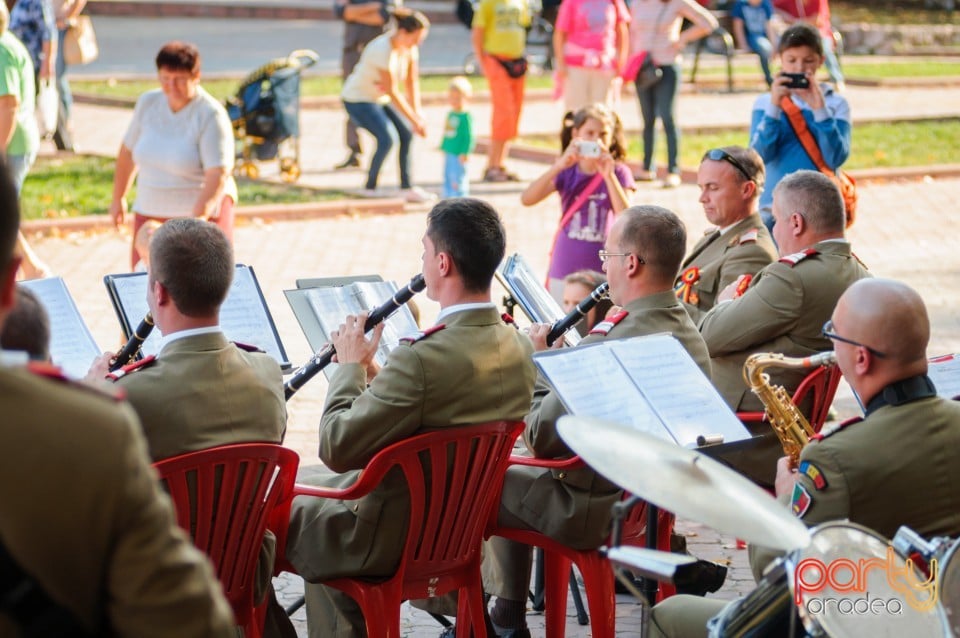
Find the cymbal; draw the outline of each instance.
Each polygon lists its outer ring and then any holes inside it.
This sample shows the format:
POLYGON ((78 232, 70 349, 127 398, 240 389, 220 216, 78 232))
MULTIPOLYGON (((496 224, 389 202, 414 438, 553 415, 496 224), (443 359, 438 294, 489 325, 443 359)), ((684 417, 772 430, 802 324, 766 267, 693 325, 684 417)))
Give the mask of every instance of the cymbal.
POLYGON ((811 535, 805 525, 771 495, 731 469, 700 453, 663 440, 629 426, 587 417, 564 416, 558 422, 559 435, 586 463, 608 479, 643 499, 682 518, 702 523, 716 530, 765 547, 785 551, 807 546, 811 535))

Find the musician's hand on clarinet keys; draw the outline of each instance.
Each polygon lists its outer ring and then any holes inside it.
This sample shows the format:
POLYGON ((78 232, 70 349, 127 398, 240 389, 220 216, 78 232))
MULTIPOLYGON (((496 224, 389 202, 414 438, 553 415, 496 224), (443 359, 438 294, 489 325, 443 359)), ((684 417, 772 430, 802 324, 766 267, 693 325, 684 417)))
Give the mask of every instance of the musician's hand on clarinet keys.
MULTIPOLYGON (((546 344, 547 337, 552 328, 552 324, 542 323, 534 323, 527 329, 527 333, 533 343, 534 351, 539 352, 552 348, 546 344)), ((563 338, 558 338, 552 347, 556 348, 563 344, 563 338)))
POLYGON ((789 495, 792 494, 797 478, 797 472, 796 468, 792 466, 789 456, 784 456, 779 459, 777 463, 777 471, 775 481, 775 493, 778 498, 785 494, 789 495))
POLYGON ((112 352, 106 352, 93 360, 90 368, 84 379, 87 381, 102 381, 109 373, 109 368, 116 354, 112 352))
POLYGON ((331 340, 337 352, 333 359, 338 363, 359 363, 366 368, 373 361, 384 327, 384 322, 379 324, 372 330, 369 340, 365 336, 364 326, 368 315, 366 312, 359 315, 348 315, 339 329, 331 333, 331 340))

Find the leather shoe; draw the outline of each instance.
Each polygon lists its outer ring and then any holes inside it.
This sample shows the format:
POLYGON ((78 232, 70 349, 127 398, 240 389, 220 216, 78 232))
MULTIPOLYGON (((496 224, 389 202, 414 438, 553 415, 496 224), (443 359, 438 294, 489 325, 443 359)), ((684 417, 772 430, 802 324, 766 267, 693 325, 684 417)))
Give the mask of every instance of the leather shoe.
POLYGON ((352 151, 349 156, 341 163, 336 165, 334 169, 340 170, 350 168, 360 168, 360 160, 358 154, 352 151))

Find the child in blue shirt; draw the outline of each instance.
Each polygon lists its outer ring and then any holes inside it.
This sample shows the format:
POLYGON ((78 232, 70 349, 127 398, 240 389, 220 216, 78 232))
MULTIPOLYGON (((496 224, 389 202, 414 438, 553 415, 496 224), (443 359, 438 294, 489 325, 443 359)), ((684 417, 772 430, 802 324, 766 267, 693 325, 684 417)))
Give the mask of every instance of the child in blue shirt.
POLYGON ((475 144, 472 125, 472 117, 467 108, 472 91, 472 87, 467 77, 457 76, 452 78, 449 87, 449 101, 452 109, 447 115, 441 149, 445 154, 445 162, 443 188, 443 198, 469 196, 469 181, 466 170, 467 159, 475 144))
POLYGON ((770 70, 769 62, 772 54, 772 42, 775 40, 770 20, 774 12, 771 0, 737 0, 731 10, 731 16, 733 20, 734 34, 739 47, 748 48, 758 55, 767 85, 772 85, 773 80, 770 70))

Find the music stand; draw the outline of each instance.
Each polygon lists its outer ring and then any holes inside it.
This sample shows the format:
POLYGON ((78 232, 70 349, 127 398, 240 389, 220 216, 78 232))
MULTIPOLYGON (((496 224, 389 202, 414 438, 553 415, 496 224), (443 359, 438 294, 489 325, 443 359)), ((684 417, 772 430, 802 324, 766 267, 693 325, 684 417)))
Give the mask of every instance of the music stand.
MULTIPOLYGON (((524 258, 518 252, 507 257, 495 273, 497 279, 510 295, 503 302, 511 314, 514 305, 518 305, 531 322, 552 324, 563 318, 566 313, 544 287, 543 280, 536 276, 524 258)), ((576 346, 582 339, 577 331, 572 329, 565 332, 564 339, 568 346, 576 346)))
POLYGON ((298 289, 314 288, 320 287, 343 286, 358 282, 382 282, 383 278, 377 274, 372 274, 368 275, 345 276, 333 277, 305 278, 295 279, 295 284, 298 289))

